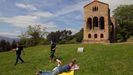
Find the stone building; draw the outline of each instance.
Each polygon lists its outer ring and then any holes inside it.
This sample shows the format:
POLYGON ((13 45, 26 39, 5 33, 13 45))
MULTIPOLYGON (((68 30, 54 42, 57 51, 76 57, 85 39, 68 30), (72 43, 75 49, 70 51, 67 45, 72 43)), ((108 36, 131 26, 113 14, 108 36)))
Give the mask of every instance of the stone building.
POLYGON ((103 2, 97 1, 99 0, 95 0, 90 3, 84 6, 84 28, 83 39, 83 43, 108 43, 115 42, 115 33, 116 25, 115 27, 116 23, 114 17, 110 17, 110 13, 109 4, 103 2))

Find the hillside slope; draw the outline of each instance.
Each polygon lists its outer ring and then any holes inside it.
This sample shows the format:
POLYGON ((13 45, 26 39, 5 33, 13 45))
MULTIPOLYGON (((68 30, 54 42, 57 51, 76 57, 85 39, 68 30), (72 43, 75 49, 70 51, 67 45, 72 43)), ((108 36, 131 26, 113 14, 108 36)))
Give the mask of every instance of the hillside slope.
MULTIPOLYGON (((58 46, 56 50, 56 56, 60 57, 62 59, 63 63, 64 64, 68 63, 72 58, 76 58, 78 60, 78 64, 80 67, 80 69, 74 73, 76 74, 74 75, 133 75, 133 44, 108 44, 110 45, 94 44, 89 45, 85 44, 86 45, 80 44, 69 44, 65 45, 56 45, 58 46), (84 47, 85 51, 82 53, 77 53, 77 48, 79 47, 84 47)), ((49 52, 50 46, 48 45, 44 46, 42 46, 30 47, 25 49, 25 55, 22 55, 22 57, 25 61, 25 63, 21 63, 21 62, 16 66, 14 66, 15 60, 15 52, 9 51, 11 52, 4 52, 0 53, 0 75, 34 75, 39 69, 46 70, 52 70, 56 65, 57 64, 53 61, 54 62, 49 62, 49 52)))

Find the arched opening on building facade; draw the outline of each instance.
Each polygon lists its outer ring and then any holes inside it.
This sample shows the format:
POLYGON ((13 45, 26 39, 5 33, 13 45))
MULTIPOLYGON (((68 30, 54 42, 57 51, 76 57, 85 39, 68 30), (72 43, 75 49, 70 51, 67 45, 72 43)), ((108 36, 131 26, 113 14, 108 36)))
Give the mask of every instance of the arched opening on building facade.
POLYGON ((88 38, 91 38, 91 34, 90 35, 89 33, 88 38))
POLYGON ((87 28, 88 26, 91 31, 92 28, 92 20, 93 19, 89 18, 87 20, 87 28))
POLYGON ((104 35, 102 34, 99 36, 102 38, 104 38, 104 35))
POLYGON ((98 7, 93 7, 92 10, 93 12, 98 11, 98 7))
POLYGON ((104 17, 100 17, 100 29, 104 29, 105 25, 104 24, 104 17))
POLYGON ((94 38, 97 38, 97 34, 94 34, 94 38))
POLYGON ((93 20, 93 25, 94 27, 98 27, 98 17, 94 17, 93 20))

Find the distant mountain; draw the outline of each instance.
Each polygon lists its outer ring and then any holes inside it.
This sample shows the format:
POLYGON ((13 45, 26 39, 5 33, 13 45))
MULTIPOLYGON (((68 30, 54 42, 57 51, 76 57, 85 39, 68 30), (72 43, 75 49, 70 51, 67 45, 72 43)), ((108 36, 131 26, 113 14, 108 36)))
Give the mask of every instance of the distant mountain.
POLYGON ((11 38, 3 36, 0 35, 0 40, 5 40, 10 42, 10 44, 13 40, 18 41, 19 41, 19 38, 11 38))

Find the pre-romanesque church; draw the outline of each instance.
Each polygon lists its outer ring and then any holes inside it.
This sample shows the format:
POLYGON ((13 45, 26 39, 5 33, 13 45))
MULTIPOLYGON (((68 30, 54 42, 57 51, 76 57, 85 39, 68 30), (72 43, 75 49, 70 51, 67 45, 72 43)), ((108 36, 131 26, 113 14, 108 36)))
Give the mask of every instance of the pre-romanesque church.
POLYGON ((110 17, 110 13, 109 4, 96 0, 95 0, 90 3, 84 6, 84 28, 83 39, 83 43, 108 43, 115 42, 115 37, 116 27, 116 23, 114 17, 110 17))

